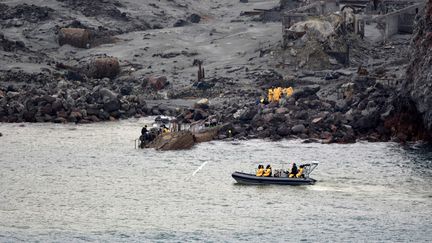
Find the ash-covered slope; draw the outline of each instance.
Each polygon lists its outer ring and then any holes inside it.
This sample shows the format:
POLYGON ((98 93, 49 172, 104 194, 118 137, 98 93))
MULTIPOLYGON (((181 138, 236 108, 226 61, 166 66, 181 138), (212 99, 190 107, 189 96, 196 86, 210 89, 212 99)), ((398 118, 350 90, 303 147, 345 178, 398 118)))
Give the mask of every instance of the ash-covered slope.
POLYGON ((432 0, 428 0, 425 10, 424 15, 418 19, 416 30, 412 42, 412 48, 413 50, 412 59, 407 71, 407 78, 404 84, 404 90, 409 94, 407 94, 412 100, 423 119, 423 123, 428 130, 432 130, 432 0))

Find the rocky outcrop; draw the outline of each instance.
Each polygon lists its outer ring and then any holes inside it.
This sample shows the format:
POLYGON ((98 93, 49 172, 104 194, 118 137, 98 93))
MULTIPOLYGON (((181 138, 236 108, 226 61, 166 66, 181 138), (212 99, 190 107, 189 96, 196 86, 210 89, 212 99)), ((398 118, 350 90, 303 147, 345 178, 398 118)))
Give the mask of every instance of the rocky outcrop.
MULTIPOLYGON (((29 74, 21 72, 13 72, 11 71, 0 77, 0 122, 47 122, 64 123, 68 122, 81 123, 95 122, 146 115, 148 111, 144 96, 138 93, 143 93, 143 91, 127 90, 122 89, 109 84, 112 80, 103 79, 98 81, 99 85, 91 87, 79 81, 71 81, 61 80, 56 83, 48 76, 42 73, 38 74, 29 74), (33 85, 18 83, 11 83, 12 80, 26 80, 33 85), (10 83, 9 85, 2 85, 2 83, 10 83)), ((136 82, 134 87, 139 87, 139 81, 136 82)))
POLYGON ((424 15, 418 19, 416 29, 411 44, 412 50, 411 63, 408 68, 406 82, 404 83, 403 90, 406 94, 413 102, 424 123, 425 128, 430 131, 432 130, 432 85, 431 87, 432 79, 432 0, 428 0, 425 10, 424 15))
POLYGON ((0 50, 2 50, 8 52, 13 52, 19 50, 23 51, 27 51, 27 48, 26 48, 24 43, 20 41, 14 41, 7 39, 1 32, 0 35, 0 50))
POLYGON ((13 20, 11 19, 27 21, 33 23, 50 19, 51 13, 55 11, 51 8, 45 7, 41 7, 31 4, 32 5, 24 4, 20 4, 10 8, 7 4, 0 3, 0 19, 5 20, 13 20))

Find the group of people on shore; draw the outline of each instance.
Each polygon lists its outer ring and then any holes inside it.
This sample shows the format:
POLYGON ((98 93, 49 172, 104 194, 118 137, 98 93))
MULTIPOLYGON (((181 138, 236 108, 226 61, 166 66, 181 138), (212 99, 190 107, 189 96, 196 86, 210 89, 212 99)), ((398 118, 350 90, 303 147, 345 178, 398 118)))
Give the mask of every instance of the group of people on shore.
MULTIPOLYGON (((304 165, 300 165, 299 168, 297 167, 296 163, 293 163, 293 164, 290 171, 287 171, 288 177, 291 178, 304 178, 304 165)), ((260 164, 256 172, 256 176, 259 177, 271 177, 272 175, 272 169, 271 165, 268 164, 264 170, 264 166, 260 164)))
POLYGON ((280 100, 283 96, 288 97, 290 97, 293 93, 294 91, 292 87, 285 88, 279 87, 273 87, 269 89, 268 88, 267 97, 267 98, 262 97, 260 101, 260 103, 264 103, 279 102, 280 100))

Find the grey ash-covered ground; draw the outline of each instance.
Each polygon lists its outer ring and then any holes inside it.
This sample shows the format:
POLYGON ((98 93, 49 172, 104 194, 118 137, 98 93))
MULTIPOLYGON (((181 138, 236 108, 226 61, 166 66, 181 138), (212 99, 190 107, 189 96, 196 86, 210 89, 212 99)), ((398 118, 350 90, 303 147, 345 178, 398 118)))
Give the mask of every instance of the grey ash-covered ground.
POLYGON ((22 0, 8 1, 2 0, 0 7, 0 122, 71 122, 84 123, 148 115, 173 115, 183 122, 190 122, 214 116, 224 125, 219 138, 224 139, 229 128, 237 138, 252 138, 256 137, 278 139, 286 137, 315 138, 329 142, 351 142, 359 138, 374 140, 388 140, 395 137, 401 140, 410 140, 419 137, 417 127, 409 133, 399 134, 400 130, 393 120, 400 113, 393 103, 398 93, 381 80, 402 80, 409 60, 404 53, 408 52, 409 36, 400 36, 385 44, 366 39, 355 41, 351 66, 333 65, 321 70, 299 66, 292 54, 281 49, 281 25, 277 18, 256 18, 241 13, 255 9, 271 9, 278 5, 278 1, 257 0, 246 3, 224 0, 151 0, 147 1, 131 0, 124 1, 108 0, 87 1, 81 0, 54 0, 38 1, 22 0), (83 71, 95 57, 116 57, 120 63, 120 72, 116 77, 97 79, 89 77, 83 71), (67 45, 60 46, 58 42, 58 32, 63 27, 85 28, 91 32, 93 39, 88 48, 78 48, 67 45), (296 94, 278 105, 260 106, 255 103, 272 86, 293 86, 296 94), (202 60, 206 76, 205 81, 197 82, 196 60, 202 60), (210 107, 193 107, 194 102, 202 98, 210 99, 210 107), (368 76, 363 76, 357 72, 360 63, 368 70, 368 76))

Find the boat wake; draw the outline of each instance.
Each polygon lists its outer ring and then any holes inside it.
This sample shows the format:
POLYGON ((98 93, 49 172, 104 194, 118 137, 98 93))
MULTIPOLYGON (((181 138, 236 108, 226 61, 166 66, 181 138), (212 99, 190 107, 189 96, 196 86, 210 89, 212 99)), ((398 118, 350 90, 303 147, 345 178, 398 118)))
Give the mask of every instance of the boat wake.
POLYGON ((205 162, 193 172, 191 177, 195 176, 195 174, 201 170, 207 163, 209 161, 207 161, 205 162))

